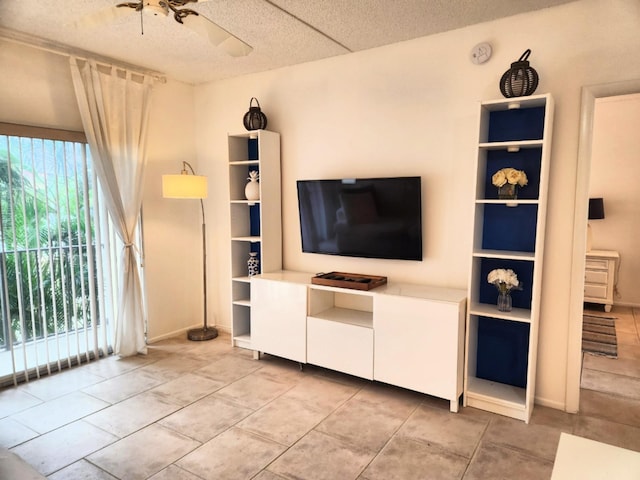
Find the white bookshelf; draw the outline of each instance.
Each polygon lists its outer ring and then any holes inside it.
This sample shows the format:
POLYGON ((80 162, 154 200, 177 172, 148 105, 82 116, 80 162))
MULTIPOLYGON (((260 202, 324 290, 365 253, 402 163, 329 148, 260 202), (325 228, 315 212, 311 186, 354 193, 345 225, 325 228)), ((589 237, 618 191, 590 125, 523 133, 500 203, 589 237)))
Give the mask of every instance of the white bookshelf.
POLYGON ((549 94, 490 101, 480 103, 476 170, 476 191, 474 199, 474 234, 468 297, 469 301, 466 324, 464 383, 464 404, 529 422, 534 405, 537 352, 537 344, 544 248, 548 180, 553 116, 553 99, 549 94), (496 308, 497 290, 487 282, 487 274, 494 268, 514 269, 524 289, 512 293, 514 308, 508 312, 501 312, 496 308), (524 170, 529 180, 528 185, 520 189, 518 200, 504 200, 497 198, 497 188, 491 184, 491 175, 506 166, 524 170))
POLYGON ((231 301, 231 328, 233 345, 251 349, 251 284, 247 264, 250 252, 258 252, 261 272, 279 271, 282 266, 280 151, 280 137, 278 133, 265 130, 259 130, 228 135, 229 191, 230 223, 231 301), (246 200, 245 189, 250 170, 259 170, 260 200, 246 200))

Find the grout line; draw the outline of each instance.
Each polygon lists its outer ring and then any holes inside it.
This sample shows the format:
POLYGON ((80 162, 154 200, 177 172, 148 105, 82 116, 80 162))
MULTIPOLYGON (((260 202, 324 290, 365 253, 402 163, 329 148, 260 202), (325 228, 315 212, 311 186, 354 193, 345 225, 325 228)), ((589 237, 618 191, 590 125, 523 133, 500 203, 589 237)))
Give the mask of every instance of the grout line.
POLYGON ((403 427, 421 406, 423 405, 424 401, 417 402, 417 404, 409 414, 405 420, 400 423, 400 424, 389 437, 382 447, 375 454, 371 459, 362 469, 359 475, 358 479, 362 476, 367 469, 378 457, 395 438, 397 438, 399 430, 403 427))
MULTIPOLYGON (((246 416, 229 425, 215 436, 205 442, 194 439, 199 445, 171 463, 163 467, 161 471, 173 465, 176 468, 180 468, 176 464, 179 460, 192 453, 199 448, 220 435, 234 428, 242 428, 237 425, 247 418, 255 414, 285 395, 293 389, 300 385, 305 378, 315 379, 353 389, 353 391, 335 404, 331 410, 322 411, 322 418, 298 438, 290 445, 283 444, 270 438, 267 438, 260 434, 250 430, 241 429, 252 435, 283 446, 284 450, 268 464, 262 467, 260 470, 253 478, 257 477, 276 461, 284 455, 296 445, 304 439, 312 432, 318 432, 338 440, 346 444, 359 448, 359 446, 336 437, 329 433, 321 432, 317 429, 320 425, 351 401, 360 401, 355 397, 372 386, 379 385, 384 385, 377 382, 358 381, 357 377, 325 375, 326 369, 315 370, 315 368, 305 372, 301 376, 295 375, 290 377, 283 373, 282 381, 277 379, 280 383, 290 384, 289 388, 285 389, 275 397, 262 405, 258 409, 248 408, 252 411, 246 416), (345 381, 351 378, 356 378, 355 382, 345 381)), ((514 446, 498 444, 489 441, 484 438, 488 430, 497 417, 491 415, 487 417, 473 418, 475 417, 467 417, 468 419, 476 422, 485 424, 479 437, 478 441, 475 445, 471 454, 468 458, 444 447, 436 441, 423 441, 419 439, 411 437, 400 437, 400 430, 423 408, 438 411, 442 410, 453 416, 447 409, 429 402, 430 397, 421 394, 423 398, 418 397, 415 405, 411 408, 406 409, 409 413, 393 430, 384 443, 377 451, 369 450, 373 455, 369 462, 361 469, 357 477, 364 479, 363 474, 370 465, 378 459, 392 441, 401 438, 405 438, 410 441, 429 446, 460 458, 464 460, 465 464, 461 471, 462 478, 468 474, 471 464, 478 455, 482 446, 487 444, 496 445, 507 450, 517 452, 528 457, 539 459, 545 461, 549 460, 520 450, 514 446)), ((240 377, 217 388, 208 394, 198 398, 185 405, 177 405, 178 409, 122 437, 112 432, 106 430, 97 425, 89 424, 93 427, 106 432, 115 437, 114 441, 97 449, 97 450, 86 455, 77 461, 85 461, 103 471, 103 469, 89 461, 87 457, 94 453, 110 446, 117 442, 153 425, 157 425, 162 419, 181 411, 208 397, 214 397, 229 403, 247 408, 247 406, 235 402, 231 399, 223 397, 217 396, 219 391, 237 382, 261 371, 267 374, 278 374, 277 369, 273 372, 268 368, 269 364, 264 363, 256 369, 240 377)), ((165 359, 179 359, 182 355, 180 351, 170 351, 151 362, 147 362, 127 371, 105 379, 107 380, 124 375, 153 364, 158 361, 165 359)), ((640 431, 640 425, 625 424, 618 421, 613 421, 607 418, 599 417, 596 412, 596 415, 586 415, 582 414, 582 418, 597 418, 602 421, 616 425, 631 427, 637 429, 633 431, 640 431)), ((112 404, 108 406, 116 405, 136 396, 162 386, 174 380, 176 378, 166 379, 163 383, 162 383, 112 404)), ((572 430, 575 431, 577 423, 580 418, 580 414, 576 414, 573 418, 572 430)), ((243 356, 237 356, 231 351, 221 352, 221 358, 227 355, 240 358, 246 358, 243 356)), ((637 399, 630 399, 627 397, 620 397, 614 394, 603 392, 609 395, 618 398, 634 401, 637 399)), ((84 418, 98 412, 91 412, 84 417, 74 420, 85 422, 84 418)), ((76 391, 91 396, 82 391, 86 386, 78 388, 76 391)), ((192 438, 187 433, 176 432, 188 438, 192 438)), ((170 427, 162 425, 162 427, 172 431, 176 431, 170 427)), ((70 466, 66 465, 56 471, 60 471, 70 466)), ((45 434, 38 434, 35 438, 38 438, 45 434)), ((111 472, 106 472, 115 477, 111 472)), ((275 363, 276 367, 280 364, 275 363)), ((10 418, 13 414, 6 417, 10 418)))

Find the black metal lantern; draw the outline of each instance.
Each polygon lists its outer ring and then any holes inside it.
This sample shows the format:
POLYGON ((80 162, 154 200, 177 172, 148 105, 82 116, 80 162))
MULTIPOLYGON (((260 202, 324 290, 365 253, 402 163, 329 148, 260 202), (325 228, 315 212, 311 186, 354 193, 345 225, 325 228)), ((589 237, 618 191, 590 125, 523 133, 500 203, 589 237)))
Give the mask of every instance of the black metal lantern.
POLYGON ((261 111, 260 106, 258 100, 253 96, 250 101, 250 107, 248 112, 244 115, 243 119, 244 127, 250 131, 254 130, 265 129, 267 125, 267 118, 265 114, 261 111), (256 107, 252 106, 254 99, 257 105, 256 107))
POLYGON ((536 70, 532 68, 527 60, 532 51, 528 48, 522 55, 519 60, 511 64, 511 68, 504 73, 500 81, 500 92, 507 98, 523 96, 528 96, 533 94, 538 85, 539 78, 536 70))

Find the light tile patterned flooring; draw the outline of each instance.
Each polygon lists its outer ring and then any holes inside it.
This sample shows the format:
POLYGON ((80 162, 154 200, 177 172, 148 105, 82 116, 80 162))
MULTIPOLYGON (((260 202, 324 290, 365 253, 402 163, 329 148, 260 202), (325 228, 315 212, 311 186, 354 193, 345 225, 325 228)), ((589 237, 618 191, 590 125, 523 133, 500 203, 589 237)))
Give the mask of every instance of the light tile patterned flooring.
MULTIPOLYGON (((530 424, 466 407, 457 414, 449 413, 447 401, 309 366, 300 371, 298 364, 266 355, 256 362, 249 351, 230 347, 229 337, 224 334, 211 342, 197 343, 175 338, 151 346, 149 355, 122 359, 110 357, 13 388, 0 390, 0 444, 20 455, 50 479, 152 479, 156 480, 239 479, 275 480, 290 479, 372 480, 449 479, 549 479, 561 431, 640 451, 640 399, 583 389, 581 414, 573 415, 537 406, 530 424)), ((640 355, 640 346, 630 349, 640 355)))
POLYGON ((586 314, 605 315, 616 317, 615 324, 618 347, 618 359, 612 359, 607 357, 584 354, 581 387, 591 390, 613 393, 619 396, 640 400, 640 309, 614 306, 610 313, 604 313, 601 308, 597 310, 586 310, 586 314))

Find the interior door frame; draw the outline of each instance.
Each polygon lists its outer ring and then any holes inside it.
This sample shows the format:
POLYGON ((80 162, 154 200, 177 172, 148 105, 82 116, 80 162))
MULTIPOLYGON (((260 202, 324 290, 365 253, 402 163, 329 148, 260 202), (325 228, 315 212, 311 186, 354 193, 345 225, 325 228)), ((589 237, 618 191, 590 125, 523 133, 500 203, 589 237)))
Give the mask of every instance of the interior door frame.
POLYGON ((574 205, 574 216, 570 298, 567 360, 565 408, 568 412, 575 413, 579 411, 580 389, 580 381, 582 365, 582 321, 586 243, 589 184, 591 165, 594 114, 596 99, 600 98, 640 93, 640 79, 588 86, 582 87, 578 159, 576 174, 576 193, 574 205))

